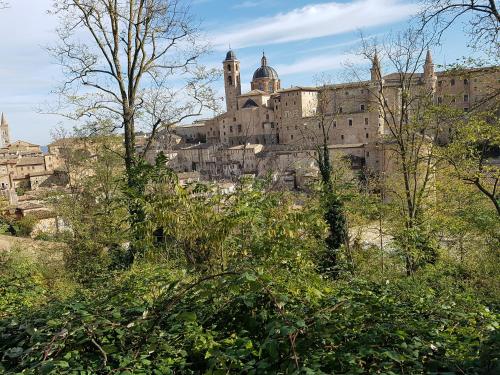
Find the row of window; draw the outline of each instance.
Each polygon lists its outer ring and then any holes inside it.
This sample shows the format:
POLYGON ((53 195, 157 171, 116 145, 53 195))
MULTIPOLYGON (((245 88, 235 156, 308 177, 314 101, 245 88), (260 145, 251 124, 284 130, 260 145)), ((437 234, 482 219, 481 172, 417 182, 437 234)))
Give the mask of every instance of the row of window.
MULTIPOLYGON (((353 119, 348 119, 348 126, 352 127, 353 125, 353 119)), ((364 125, 369 125, 369 120, 366 116, 364 119, 364 125)), ((333 121, 333 127, 336 128, 337 126, 337 120, 333 121)), ((318 127, 320 127, 320 124, 318 124, 318 127)))
POLYGON ((26 167, 20 167, 21 170, 24 171, 24 168, 26 168, 26 170, 31 170, 29 169, 34 170, 35 170, 36 167, 35 166, 31 166, 31 168, 28 166, 26 167))
MULTIPOLYGON (((368 139, 369 139, 369 133, 365 133, 365 138, 368 139)), ((290 136, 291 141, 292 140, 294 140, 294 136, 292 133, 290 136)), ((344 135, 340 135, 341 140, 344 140, 345 139, 344 135)), ((329 142, 330 138, 328 134, 327 137, 326 137, 329 142)))
MULTIPOLYGON (((464 94, 463 97, 463 102, 469 102, 469 96, 468 94, 464 94)), ((438 97, 438 104, 442 104, 443 103, 443 99, 442 97, 438 97)), ((455 103, 456 102, 456 98, 454 96, 451 100, 451 103, 455 103)))
MULTIPOLYGON (((455 87, 456 81, 453 77, 450 81, 450 85, 455 87)), ((463 83, 465 87, 466 86, 469 84, 469 80, 467 79, 463 79, 463 83)), ((438 80, 438 86, 440 87, 442 86, 443 82, 441 79, 439 82, 438 80)))

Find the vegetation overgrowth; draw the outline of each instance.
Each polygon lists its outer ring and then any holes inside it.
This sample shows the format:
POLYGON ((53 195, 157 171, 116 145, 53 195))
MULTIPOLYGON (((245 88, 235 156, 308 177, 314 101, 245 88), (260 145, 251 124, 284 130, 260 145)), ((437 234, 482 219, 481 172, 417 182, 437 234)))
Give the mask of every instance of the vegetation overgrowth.
MULTIPOLYGON (((340 373, 446 373, 493 374, 499 370, 498 303, 498 241, 493 227, 480 227, 478 216, 470 218, 466 254, 460 254, 451 246, 436 246, 437 260, 423 266, 410 276, 406 276, 405 259, 395 240, 383 253, 373 244, 362 244, 362 238, 351 238, 351 247, 340 246, 334 278, 323 264, 328 247, 328 227, 324 219, 325 208, 322 194, 304 194, 269 190, 267 181, 245 181, 234 194, 220 194, 214 186, 195 184, 181 187, 174 174, 159 165, 149 168, 148 193, 136 201, 146 212, 141 231, 143 254, 127 269, 116 267, 127 253, 126 245, 118 246, 127 232, 113 233, 83 216, 74 216, 72 225, 83 233, 95 233, 88 237, 73 236, 71 247, 64 255, 65 268, 56 273, 54 264, 43 264, 15 252, 2 256, 2 296, 0 328, 1 368, 4 373, 50 374, 101 373, 143 374, 188 373, 323 374, 340 373)), ((376 216, 379 202, 362 192, 344 196, 348 224, 369 227, 376 216)), ((484 197, 473 202, 491 226, 495 214, 484 197)), ((110 212, 121 216, 107 219, 120 222, 126 203, 110 212)), ((80 197, 71 204, 75 211, 85 199, 80 197)), ((90 200, 101 209, 110 202, 90 200)), ((352 175, 345 175, 344 180, 352 185, 352 175)), ((451 220, 453 213, 441 213, 451 220)), ((68 202, 59 200, 63 210, 68 202)))
MULTIPOLYGON (((500 140, 498 89, 466 113, 435 104, 433 90, 413 90, 414 80, 430 42, 423 31, 437 31, 437 39, 460 15, 469 14, 473 45, 498 59, 498 11, 494 1, 456 2, 423 0, 421 28, 404 30, 385 46, 385 55, 399 77, 396 113, 392 109, 380 78, 373 93, 381 121, 389 129, 384 140, 395 156, 394 169, 389 176, 353 173, 345 159, 330 154, 325 129, 336 115, 320 111, 318 120, 324 136, 316 150, 320 181, 306 192, 279 190, 271 179, 238 179, 235 192, 224 191, 218 184, 195 183, 182 186, 161 153, 152 165, 144 162, 155 135, 182 120, 216 108, 210 84, 218 75, 196 64, 208 50, 181 1, 120 1, 110 2, 55 0, 53 12, 60 17, 59 46, 51 50, 64 67, 68 79, 60 90, 61 102, 70 108, 64 115, 80 120, 85 118, 92 137, 80 138, 87 148, 80 152, 69 147, 62 150, 71 191, 46 197, 67 228, 56 237, 65 243, 64 249, 35 252, 23 248, 0 252, 0 372, 8 374, 492 374, 500 374, 500 177, 498 163, 500 140), (136 151, 135 131, 146 123, 153 124, 143 154, 136 151), (173 77, 188 79, 183 88, 169 87, 173 77), (122 127, 125 137, 109 136, 122 127), (443 144, 437 141, 445 131, 449 139, 443 144), (162 56, 178 55, 176 60, 162 61, 162 56), (188 100, 180 106, 179 96, 188 100)), ((22 222, 1 221, 0 229, 26 236, 34 224, 28 219, 22 222)), ((363 42, 363 54, 374 62, 373 77, 382 77, 375 47, 363 42)))

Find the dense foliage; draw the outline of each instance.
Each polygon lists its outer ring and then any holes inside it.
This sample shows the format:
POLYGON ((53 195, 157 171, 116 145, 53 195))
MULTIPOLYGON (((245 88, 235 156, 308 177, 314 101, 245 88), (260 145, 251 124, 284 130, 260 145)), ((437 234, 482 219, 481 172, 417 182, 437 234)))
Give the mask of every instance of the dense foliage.
POLYGON ((494 351, 495 331, 498 327, 498 316, 475 298, 468 290, 443 284, 451 280, 444 277, 437 286, 434 279, 438 269, 418 278, 376 283, 357 280, 332 284, 310 273, 291 269, 286 265, 243 272, 231 272, 198 278, 165 267, 142 263, 126 273, 96 281, 101 288, 83 291, 66 300, 47 305, 28 314, 4 319, 1 324, 2 364, 6 372, 45 373, 147 373, 335 373, 492 373, 499 369, 498 351, 494 351))
MULTIPOLYGON (((494 243, 481 243, 479 253, 469 243, 469 256, 436 248, 441 255, 410 277, 405 276, 405 257, 398 249, 397 239, 385 252, 384 266, 379 268, 380 249, 359 244, 360 240, 352 237, 353 246, 340 252, 338 278, 332 279, 321 270, 329 234, 325 220, 322 196, 268 191, 266 181, 243 182, 233 194, 222 194, 211 185, 179 185, 174 174, 151 171, 150 182, 143 196, 137 199, 145 214, 141 230, 143 252, 137 255, 131 268, 123 270, 115 267, 117 252, 110 244, 109 230, 94 225, 87 216, 72 215, 72 226, 79 225, 82 241, 75 235, 64 257, 66 269, 55 272, 55 264, 44 264, 18 253, 6 254, 2 259, 2 298, 0 327, 1 369, 6 373, 46 374, 103 373, 139 374, 198 373, 296 374, 367 373, 446 373, 493 374, 500 370, 498 326, 498 271, 494 243), (90 257, 80 249, 87 244, 92 249, 101 249, 98 257, 90 257), (91 227, 95 234, 86 238, 91 227)), ((378 212, 377 200, 350 192, 346 219, 353 225, 372 223, 378 212)), ((477 229, 467 231, 470 237, 495 239, 491 226, 482 226, 466 221, 477 229)), ((475 209, 486 217, 494 214, 485 199, 474 200, 475 209)), ((99 212, 110 204, 105 200, 93 201, 92 212, 99 212)), ((81 190, 76 203, 88 202, 81 190)), ((121 216, 124 211, 119 208, 108 212, 121 216)), ((110 216, 107 223, 120 222, 110 216)))

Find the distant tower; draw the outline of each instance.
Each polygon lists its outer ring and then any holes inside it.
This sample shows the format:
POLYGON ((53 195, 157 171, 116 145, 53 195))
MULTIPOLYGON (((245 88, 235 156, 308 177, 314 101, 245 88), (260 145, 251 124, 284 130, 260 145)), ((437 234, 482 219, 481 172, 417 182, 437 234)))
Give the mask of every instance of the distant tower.
POLYGON ((5 115, 2 112, 0 122, 0 147, 6 147, 9 143, 10 145, 10 136, 9 125, 5 115))
POLYGON ((232 50, 229 50, 226 55, 226 58, 223 63, 224 69, 225 94, 227 111, 232 112, 237 109, 237 98, 241 93, 240 68, 240 63, 235 54, 232 50))
POLYGON ((382 73, 381 69, 380 62, 377 51, 375 51, 372 61, 372 66, 370 70, 371 74, 371 81, 377 82, 382 80, 382 73))
POLYGON ((433 92, 435 91, 436 87, 437 78, 435 74, 434 67, 430 50, 427 50, 426 58, 424 66, 424 71, 423 78, 428 89, 433 92))

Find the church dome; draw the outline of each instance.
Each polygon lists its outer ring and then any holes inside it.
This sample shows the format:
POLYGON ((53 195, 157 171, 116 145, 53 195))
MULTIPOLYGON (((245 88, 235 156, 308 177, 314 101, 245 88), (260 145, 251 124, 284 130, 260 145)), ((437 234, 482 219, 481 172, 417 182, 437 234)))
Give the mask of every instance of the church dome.
POLYGON ((236 56, 233 50, 229 50, 226 55, 226 57, 225 61, 232 60, 237 60, 236 56))
POLYGON ((275 80, 279 79, 278 74, 275 69, 267 65, 267 59, 263 53, 263 56, 261 60, 261 67, 256 70, 253 75, 253 80, 260 78, 262 78, 275 79, 275 80))

